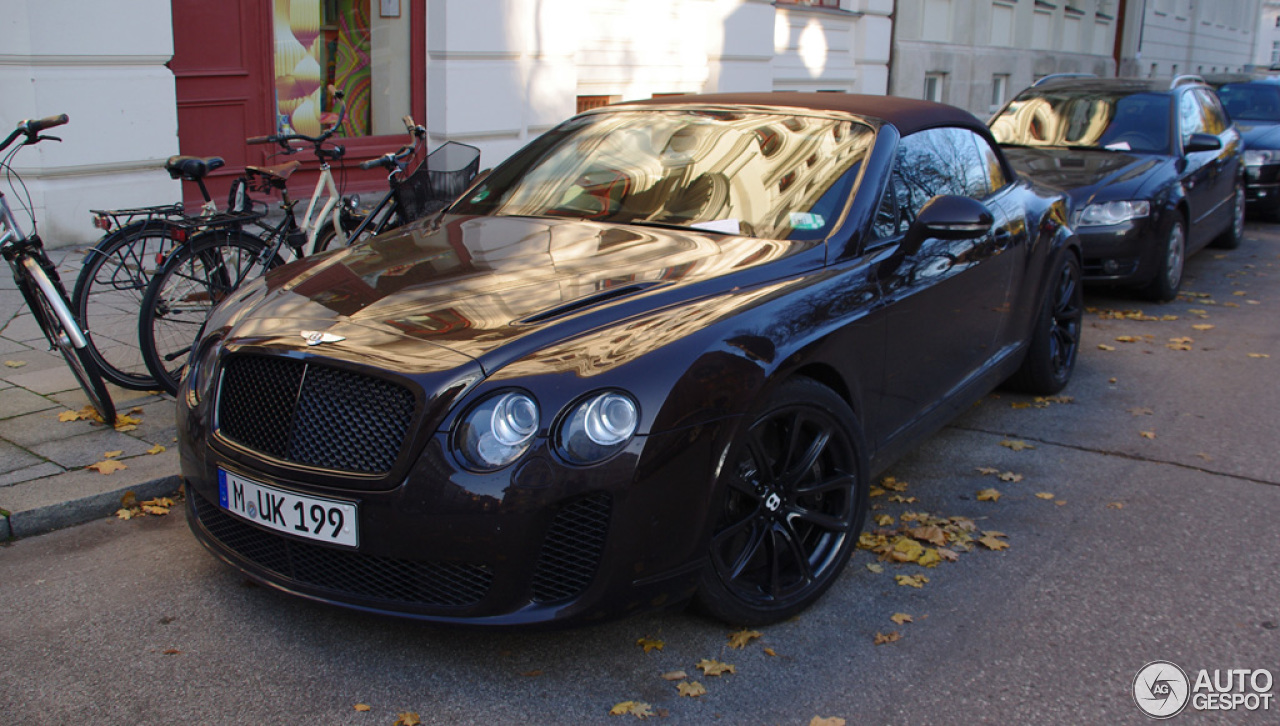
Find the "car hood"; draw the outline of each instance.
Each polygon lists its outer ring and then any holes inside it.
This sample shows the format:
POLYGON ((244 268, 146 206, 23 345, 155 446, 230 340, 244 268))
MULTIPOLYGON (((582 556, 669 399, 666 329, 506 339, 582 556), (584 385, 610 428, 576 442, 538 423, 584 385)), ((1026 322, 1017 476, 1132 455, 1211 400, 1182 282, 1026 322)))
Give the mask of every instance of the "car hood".
POLYGON ((330 254, 302 260, 271 272, 263 285, 240 297, 239 309, 217 315, 237 320, 227 340, 269 341, 275 346, 307 347, 304 330, 345 338, 318 351, 329 355, 375 357, 393 354, 399 365, 424 371, 458 363, 459 356, 476 361, 486 373, 547 344, 645 311, 810 270, 825 263, 825 244, 820 241, 776 241, 675 229, 537 218, 452 216, 433 224, 420 222, 330 254))
POLYGON ((1237 122, 1237 128, 1241 133, 1245 148, 1254 149, 1280 149, 1280 123, 1273 123, 1253 121, 1237 122))
POLYGON ((1108 201, 1116 199, 1139 199, 1152 191, 1143 188, 1159 169, 1171 162, 1165 157, 1148 154, 1131 154, 1123 152, 1081 149, 1006 147, 1004 151, 1015 169, 1028 175, 1039 184, 1067 194, 1076 210, 1093 201, 1108 201))

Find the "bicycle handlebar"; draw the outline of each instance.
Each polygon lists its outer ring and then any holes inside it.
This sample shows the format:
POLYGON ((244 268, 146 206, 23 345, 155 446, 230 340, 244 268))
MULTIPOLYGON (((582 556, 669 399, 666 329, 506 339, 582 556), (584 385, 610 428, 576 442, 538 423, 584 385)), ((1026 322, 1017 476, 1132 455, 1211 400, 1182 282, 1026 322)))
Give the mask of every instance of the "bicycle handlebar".
MULTIPOLYGON (((336 122, 318 136, 310 136, 298 133, 281 135, 257 136, 246 139, 246 143, 253 144, 275 143, 279 145, 285 154, 295 153, 300 149, 289 145, 289 141, 303 141, 312 145, 317 149, 330 138, 343 123, 347 113, 347 108, 344 101, 340 106, 339 116, 336 122)), ((335 99, 342 102, 345 97, 345 92, 330 85, 330 91, 335 99)))
POLYGON ((41 140, 61 140, 54 137, 43 137, 39 135, 41 131, 68 123, 69 119, 68 114, 60 114, 55 116, 51 116, 40 119, 30 119, 21 121, 0 146, 0 152, 11 145, 18 136, 23 135, 27 137, 25 144, 34 144, 41 140))
POLYGON ((380 166, 390 171, 398 170, 401 161, 411 156, 416 149, 418 143, 426 137, 426 128, 416 123, 411 115, 405 115, 402 120, 408 133, 413 137, 412 143, 402 147, 397 152, 389 152, 381 156, 361 162, 358 167, 363 170, 369 170, 380 166))

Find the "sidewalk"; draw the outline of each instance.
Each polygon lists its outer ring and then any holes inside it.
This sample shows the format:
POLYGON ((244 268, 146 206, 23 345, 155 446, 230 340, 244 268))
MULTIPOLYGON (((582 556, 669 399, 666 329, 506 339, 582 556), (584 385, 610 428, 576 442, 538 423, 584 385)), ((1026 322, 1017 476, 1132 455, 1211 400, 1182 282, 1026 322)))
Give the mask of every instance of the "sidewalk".
MULTIPOLYGON (((131 490, 139 501, 174 492, 180 483, 175 441, 174 400, 167 395, 130 391, 108 385, 119 414, 141 419, 132 430, 120 431, 93 421, 59 421, 60 413, 80 410, 89 403, 60 355, 50 350, 7 269, 0 277, 0 541, 32 535, 110 515, 121 507, 121 498, 131 490), (107 459, 107 452, 121 452, 113 458, 128 467, 106 475, 85 467, 107 459)), ((80 246, 49 250, 68 291, 72 288, 86 249, 80 246)))

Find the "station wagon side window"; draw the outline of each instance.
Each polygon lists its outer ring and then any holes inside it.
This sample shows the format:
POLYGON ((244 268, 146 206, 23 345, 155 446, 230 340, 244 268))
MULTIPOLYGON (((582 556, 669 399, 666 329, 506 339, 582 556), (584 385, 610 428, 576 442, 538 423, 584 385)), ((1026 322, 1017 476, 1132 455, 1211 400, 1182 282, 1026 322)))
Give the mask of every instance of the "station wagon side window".
POLYGON ((1206 132, 1218 135, 1225 131, 1229 124, 1226 115, 1217 99, 1208 90, 1198 88, 1193 91, 1201 103, 1206 132))
POLYGON ((1181 94, 1179 98, 1178 107, 1179 123, 1182 143, 1184 147, 1188 144, 1191 135, 1195 133, 1203 133, 1207 132, 1202 106, 1193 92, 1189 91, 1181 94))

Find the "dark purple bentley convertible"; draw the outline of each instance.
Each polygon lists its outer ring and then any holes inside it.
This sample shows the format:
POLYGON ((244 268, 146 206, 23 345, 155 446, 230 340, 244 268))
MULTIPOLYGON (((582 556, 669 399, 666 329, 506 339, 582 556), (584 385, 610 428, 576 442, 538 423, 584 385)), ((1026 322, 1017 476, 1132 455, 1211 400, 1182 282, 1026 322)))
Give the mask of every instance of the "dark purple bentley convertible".
POLYGON ((192 529, 205 547, 255 580, 305 598, 441 623, 499 625, 592 621, 690 600, 714 616, 742 625, 778 621, 806 608, 837 580, 863 527, 872 475, 1001 382, 1042 394, 1064 387, 1075 365, 1082 315, 1078 242, 1065 225, 1065 200, 1015 176, 982 122, 957 109, 922 101, 834 94, 755 94, 683 97, 608 107, 574 117, 534 141, 473 186, 443 214, 361 244, 277 269, 214 310, 179 395, 180 448, 192 529))

